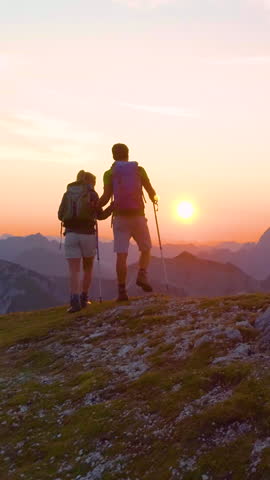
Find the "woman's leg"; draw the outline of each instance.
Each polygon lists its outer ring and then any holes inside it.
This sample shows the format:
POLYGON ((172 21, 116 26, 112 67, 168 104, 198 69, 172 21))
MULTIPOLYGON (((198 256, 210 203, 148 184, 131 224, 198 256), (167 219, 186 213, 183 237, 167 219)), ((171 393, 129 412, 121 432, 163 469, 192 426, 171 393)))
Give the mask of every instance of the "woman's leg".
POLYGON ((88 292, 91 284, 94 259, 96 252, 96 236, 93 234, 80 234, 80 244, 81 252, 83 259, 83 276, 81 286, 81 293, 80 297, 81 303, 82 308, 86 307, 88 303, 88 292))
POLYGON ((91 284, 93 267, 94 258, 93 256, 91 257, 84 257, 83 260, 83 272, 82 285, 82 289, 81 287, 82 292, 88 294, 89 289, 91 284))
POLYGON ((67 259, 68 263, 70 276, 70 289, 71 295, 79 295, 80 291, 80 258, 69 258, 67 259))
POLYGON ((80 274, 80 264, 81 254, 79 240, 79 235, 73 232, 67 232, 65 238, 65 254, 68 264, 69 269, 70 285, 70 307, 68 310, 69 314, 81 310, 79 293, 80 284, 79 280, 80 274))
POLYGON ((73 313, 77 312, 81 310, 80 295, 79 296, 80 282, 80 258, 74 258, 70 259, 71 258, 67 259, 69 267, 70 277, 70 293, 71 291, 70 300, 70 306, 67 311, 69 313, 73 313))
POLYGON ((83 275, 81 287, 81 292, 82 292, 80 296, 81 308, 85 308, 85 307, 92 302, 88 302, 88 292, 91 284, 92 276, 93 265, 94 257, 92 256, 90 257, 83 257, 83 275))

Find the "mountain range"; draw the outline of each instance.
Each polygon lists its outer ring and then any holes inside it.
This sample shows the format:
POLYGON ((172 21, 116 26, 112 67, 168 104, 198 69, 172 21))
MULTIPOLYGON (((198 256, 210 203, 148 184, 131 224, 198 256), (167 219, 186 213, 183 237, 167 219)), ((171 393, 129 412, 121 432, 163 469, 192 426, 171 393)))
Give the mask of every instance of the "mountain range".
POLYGON ((12 312, 33 310, 57 306, 65 303, 68 293, 68 289, 66 279, 61 277, 47 277, 16 264, 2 260, 0 260, 0 314, 12 312))
MULTIPOLYGON (((229 263, 225 264, 200 258, 193 255, 188 252, 184 252, 174 258, 170 259, 165 259, 165 263, 168 280, 168 289, 171 294, 186 297, 211 297, 238 294, 244 292, 249 293, 263 290, 262 283, 256 280, 242 271, 237 267, 229 263)), ((165 277, 161 260, 156 257, 152 257, 149 268, 149 276, 156 292, 166 292, 165 277)), ((129 276, 131 277, 130 286, 133 290, 135 284, 137 265, 132 265, 129 269, 129 276)))
POLYGON ((270 228, 264 232, 257 243, 249 243, 243 244, 239 250, 233 251, 228 248, 211 248, 207 251, 203 251, 199 253, 200 257, 226 263, 227 262, 232 263, 240 268, 248 274, 259 280, 262 280, 270 276, 270 228))
MULTIPOLYGON (((67 277, 49 276, 42 275, 32 270, 24 268, 20 265, 2 260, 0 260, 0 315, 13 312, 37 310, 44 308, 48 308, 67 304, 69 300, 69 287, 67 277)), ((102 300, 109 300, 116 297, 116 283, 112 280, 102 278, 102 300)), ((92 299, 99 300, 100 295, 99 290, 99 282, 97 277, 94 277, 89 294, 92 299)))
MULTIPOLYGON (((168 276, 168 291, 163 274, 162 263, 160 259, 152 256, 149 272, 149 276, 155 292, 169 293, 179 297, 212 297, 226 295, 236 295, 244 292, 248 293, 265 290, 270 282, 265 281, 265 285, 249 276, 233 265, 229 264, 222 264, 217 262, 201 259, 187 252, 186 251, 173 259, 166 259, 165 263, 168 276)), ((67 277, 46 276, 25 268, 20 265, 2 260, 0 260, 0 314, 18 311, 26 311, 67 304, 69 297, 67 277)), ((101 284, 103 301, 116 298, 117 290, 116 280, 102 278, 101 284)), ((133 264, 128 270, 128 290, 130 296, 138 296, 142 290, 136 285, 137 265, 133 264)), ((94 275, 89 297, 94 300, 98 300, 100 296, 99 289, 99 279, 94 275)))
MULTIPOLYGON (((263 280, 270 275, 270 228, 261 237, 257 243, 247 243, 241 244, 237 242, 223 242, 216 245, 200 245, 189 243, 163 244, 163 253, 166 258, 173 258, 186 251, 198 257, 223 263, 231 263, 237 266, 246 273, 259 280, 263 280)), ((6 234, 0 236, 0 259, 11 261, 46 275, 54 275, 67 276, 67 268, 63 253, 63 246, 60 250, 59 243, 55 237, 45 237, 39 233, 23 237, 17 237, 6 234)), ((115 279, 115 257, 113 249, 113 242, 99 241, 100 250, 101 264, 104 278, 115 279)), ((130 265, 138 261, 138 249, 132 242, 129 249, 128 262, 130 265)), ((160 256, 160 252, 159 247, 153 245, 152 256, 160 256)))
MULTIPOLYGON (((263 234, 258 243, 240 245, 233 242, 222 245, 228 248, 212 247, 202 247, 190 244, 170 245, 165 245, 164 250, 166 257, 164 261, 167 272, 169 293, 182 297, 210 297, 270 290, 270 229, 263 234)), ((68 288, 67 267, 63 250, 59 250, 59 243, 54 239, 49 239, 40 234, 36 234, 25 237, 18 237, 6 236, 0 239, 0 297, 0 313, 22 310, 32 310, 36 308, 50 307, 68 302, 68 288)), ((102 281, 102 298, 107 299, 112 299, 116 297, 117 289, 115 278, 115 259, 112 242, 100 242, 102 281)), ((161 259, 157 256, 153 256, 149 268, 149 276, 156 292, 165 293, 167 289, 161 259)), ((137 263, 138 253, 135 245, 131 245, 129 254, 128 288, 130 296, 136 296, 142 292, 136 285, 137 263)), ((97 264, 95 264, 92 287, 90 293, 91 298, 99 299, 99 286, 97 264)), ((152 252, 158 254, 158 248, 154 247, 152 252)))

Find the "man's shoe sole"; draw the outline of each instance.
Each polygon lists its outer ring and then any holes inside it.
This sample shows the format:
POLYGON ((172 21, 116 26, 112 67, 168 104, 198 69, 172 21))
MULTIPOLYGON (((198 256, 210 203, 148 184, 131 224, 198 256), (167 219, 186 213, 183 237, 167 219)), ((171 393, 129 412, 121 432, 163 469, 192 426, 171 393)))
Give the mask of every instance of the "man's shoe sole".
POLYGON ((146 292, 152 292, 153 290, 153 288, 149 285, 143 283, 143 282, 138 281, 137 280, 136 285, 140 287, 146 292))
POLYGON ((130 300, 128 299, 130 298, 126 295, 120 296, 120 294, 116 300, 118 302, 122 302, 130 300))
POLYGON ((87 301, 85 304, 81 304, 81 309, 83 309, 87 307, 93 303, 91 301, 87 301))

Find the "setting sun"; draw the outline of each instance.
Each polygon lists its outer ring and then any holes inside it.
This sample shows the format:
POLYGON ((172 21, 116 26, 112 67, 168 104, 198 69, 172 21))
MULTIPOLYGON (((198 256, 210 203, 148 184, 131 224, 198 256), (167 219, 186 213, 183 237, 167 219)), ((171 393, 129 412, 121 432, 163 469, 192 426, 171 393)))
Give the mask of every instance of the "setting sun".
POLYGON ((195 211, 194 207, 191 203, 187 201, 183 201, 178 205, 178 209, 177 209, 179 217, 183 219, 189 219, 194 215, 194 211, 195 211))

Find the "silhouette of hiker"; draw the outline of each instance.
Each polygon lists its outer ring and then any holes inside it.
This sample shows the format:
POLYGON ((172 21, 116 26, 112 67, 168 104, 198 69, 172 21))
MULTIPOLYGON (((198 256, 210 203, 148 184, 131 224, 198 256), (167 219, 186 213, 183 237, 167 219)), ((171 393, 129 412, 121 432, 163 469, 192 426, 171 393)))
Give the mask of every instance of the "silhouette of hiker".
POLYGON ((112 151, 114 162, 109 170, 104 173, 103 181, 104 185, 104 191, 99 201, 99 206, 102 207, 108 203, 113 195, 114 201, 113 218, 114 250, 117 255, 116 268, 118 283, 118 301, 123 301, 128 300, 126 288, 127 264, 127 258, 130 238, 133 238, 137 244, 141 253, 139 261, 139 269, 136 282, 144 291, 151 293, 152 289, 147 277, 147 270, 150 259, 150 253, 152 245, 144 209, 143 186, 147 192, 151 201, 155 202, 156 193, 152 186, 145 170, 135 162, 129 162, 129 148, 124 144, 119 143, 112 146, 112 151))
POLYGON ((67 190, 62 199, 58 212, 58 217, 64 225, 65 229, 65 256, 68 262, 70 277, 70 292, 71 290, 69 313, 74 313, 86 307, 88 303, 88 293, 90 286, 92 277, 93 263, 96 252, 96 219, 102 220, 108 218, 112 212, 112 204, 104 211, 98 205, 99 197, 94 189, 96 181, 96 177, 92 174, 81 170, 77 176, 77 180, 67 186, 67 190), (80 289, 80 271, 81 257, 83 266, 83 274, 82 283, 80 289))

